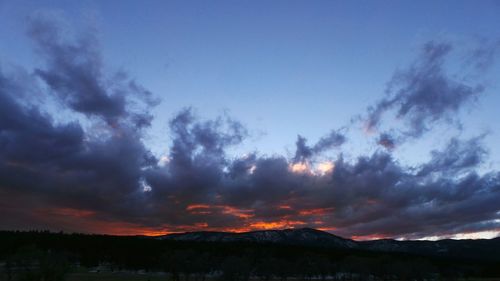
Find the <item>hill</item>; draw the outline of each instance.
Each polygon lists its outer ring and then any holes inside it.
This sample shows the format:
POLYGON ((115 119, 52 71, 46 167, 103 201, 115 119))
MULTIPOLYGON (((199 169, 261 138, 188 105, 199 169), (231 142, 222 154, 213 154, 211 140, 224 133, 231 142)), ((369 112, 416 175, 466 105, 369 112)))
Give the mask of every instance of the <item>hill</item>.
POLYGON ((403 253, 445 257, 454 257, 493 260, 500 260, 500 238, 491 239, 463 240, 457 240, 449 239, 434 241, 413 241, 409 240, 405 241, 401 241, 390 239, 386 239, 366 241, 357 241, 345 238, 326 232, 309 228, 256 231, 239 233, 225 232, 209 232, 205 231, 170 234, 156 237, 156 239, 165 240, 200 242, 240 242, 282 244, 295 245, 353 250, 363 250, 379 252, 384 252, 403 253))
POLYGON ((194 232, 171 234, 158 237, 158 239, 168 240, 206 242, 244 242, 267 243, 289 244, 300 245, 316 246, 333 247, 350 249, 359 247, 358 243, 352 240, 343 238, 329 233, 314 229, 308 228, 303 228, 299 229, 269 230, 259 231, 255 231, 239 233, 225 232, 194 232))

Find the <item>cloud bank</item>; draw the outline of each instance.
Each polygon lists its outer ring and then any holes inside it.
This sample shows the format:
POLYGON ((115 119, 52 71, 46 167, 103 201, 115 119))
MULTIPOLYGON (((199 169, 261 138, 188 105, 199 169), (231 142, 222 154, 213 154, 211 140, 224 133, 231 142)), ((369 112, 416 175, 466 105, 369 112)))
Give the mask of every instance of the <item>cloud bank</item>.
MULTIPOLYGON (((485 135, 470 139, 453 138, 440 150, 432 151, 429 162, 410 167, 399 162, 391 153, 399 143, 409 138, 417 139, 440 122, 457 124, 456 113, 479 97, 485 90, 484 84, 448 75, 444 67, 445 60, 454 47, 451 43, 428 42, 416 61, 406 69, 398 71, 390 81, 386 95, 367 110, 366 128, 376 131, 391 110, 405 125, 404 129, 380 133, 376 141, 385 148, 348 161, 343 155, 341 146, 349 141, 343 130, 333 130, 310 146, 305 137, 298 135, 294 157, 261 155, 257 152, 238 157, 227 154, 228 149, 244 141, 249 133, 242 124, 227 115, 205 121, 191 108, 182 109, 169 120, 171 139, 168 156, 160 162, 144 144, 143 138, 154 117, 150 112, 158 102, 154 95, 123 72, 109 73, 105 67, 96 38, 89 32, 69 38, 55 19, 36 14, 30 21, 28 33, 43 64, 25 75, 1 70, 0 75, 0 219, 3 229, 42 229, 119 234, 159 234, 178 231, 213 230, 239 231, 296 227, 313 227, 356 238, 385 237, 419 238, 472 232, 500 230, 500 174, 497 170, 481 171, 481 165, 487 160, 488 152, 482 143, 485 135), (45 100, 32 98, 34 92, 43 92, 61 111, 45 106, 45 100), (338 157, 323 161, 317 160, 331 149, 337 149, 338 157)), ((478 52, 470 57, 481 69, 485 69, 484 56, 490 52, 478 52)))

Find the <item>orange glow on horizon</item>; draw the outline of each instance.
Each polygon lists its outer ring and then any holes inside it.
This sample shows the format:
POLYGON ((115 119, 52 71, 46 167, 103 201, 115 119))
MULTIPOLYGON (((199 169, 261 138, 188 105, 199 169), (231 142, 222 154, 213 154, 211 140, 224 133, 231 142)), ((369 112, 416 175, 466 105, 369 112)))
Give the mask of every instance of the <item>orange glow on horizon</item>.
MULTIPOLYGON (((234 207, 221 205, 210 206, 205 204, 194 204, 185 208, 195 212, 211 211, 220 214, 226 214, 240 218, 230 226, 212 226, 209 221, 200 220, 189 225, 175 225, 163 224, 155 226, 148 226, 139 222, 135 223, 129 222, 103 219, 98 212, 88 210, 71 208, 49 208, 37 209, 37 219, 50 229, 56 231, 93 233, 124 236, 135 235, 155 236, 178 233, 201 231, 221 231, 238 233, 252 231, 307 227, 314 227, 319 230, 329 232, 345 233, 345 229, 341 229, 325 223, 321 216, 332 212, 335 208, 326 208, 306 209, 299 211, 298 215, 308 216, 306 220, 301 220, 288 215, 279 217, 277 219, 268 221, 258 220, 251 209, 239 209, 234 207)), ((498 237, 500 233, 500 229, 495 229, 490 231, 470 232, 423 237, 419 240, 436 240, 449 238, 456 239, 486 239, 498 237)), ((403 236, 397 237, 379 233, 372 234, 345 236, 358 241, 393 238, 398 239, 408 239, 403 236)), ((288 205, 281 205, 277 207, 286 210, 292 207, 288 205)))
MULTIPOLYGON (((37 219, 49 227, 57 225, 57 228, 51 228, 55 231, 63 230, 67 232, 89 233, 126 236, 144 235, 145 236, 158 236, 176 233, 203 231, 218 231, 239 233, 243 232, 265 230, 274 230, 292 228, 309 227, 313 225, 319 230, 334 233, 340 230, 334 226, 325 225, 324 221, 320 220, 308 220, 308 222, 299 220, 287 219, 290 216, 285 216, 280 219, 271 221, 260 221, 253 218, 246 218, 236 225, 224 227, 225 226, 211 226, 209 222, 201 221, 188 225, 170 225, 166 224, 155 226, 146 226, 142 224, 122 221, 112 221, 99 219, 96 212, 69 208, 52 208, 48 209, 39 209, 37 219)), ((435 236, 423 237, 422 240, 436 240, 448 238, 457 239, 485 239, 498 237, 500 233, 500 229, 496 229, 491 231, 474 232, 435 236)), ((406 239, 403 237, 395 237, 384 234, 374 233, 376 234, 344 236, 344 237, 359 241, 393 238, 400 239, 406 239)), ((312 211, 312 213, 321 213, 321 211, 312 211)), ((229 208, 225 211, 235 211, 229 208)), ((315 210, 324 210, 322 209, 312 209, 315 210)))
POLYGON ((335 231, 338 229, 334 227, 320 227, 316 229, 327 232, 335 231))
POLYGON ((258 222, 252 223, 251 222, 250 227, 256 229, 262 229, 267 230, 274 229, 289 228, 293 228, 296 226, 305 225, 306 223, 302 221, 291 221, 285 220, 283 221, 263 222, 258 222))
POLYGON ((390 238, 389 236, 381 234, 372 234, 370 235, 355 235, 350 237, 350 239, 358 241, 374 240, 378 240, 383 239, 390 238))

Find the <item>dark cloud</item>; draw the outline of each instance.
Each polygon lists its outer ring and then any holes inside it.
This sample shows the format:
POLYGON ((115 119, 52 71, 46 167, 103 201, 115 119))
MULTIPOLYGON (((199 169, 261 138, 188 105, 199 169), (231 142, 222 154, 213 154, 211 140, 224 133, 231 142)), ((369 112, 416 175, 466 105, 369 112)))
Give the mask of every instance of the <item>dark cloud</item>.
MULTIPOLYGON (((478 144, 476 139, 461 141, 455 139, 442 151, 434 151, 432 159, 418 168, 414 174, 411 169, 402 167, 386 154, 377 154, 352 166, 348 166, 348 170, 359 169, 359 165, 363 166, 363 178, 370 181, 371 201, 374 203, 354 210, 347 208, 349 212, 345 218, 350 230, 354 230, 357 235, 370 235, 376 233, 389 236, 402 235, 413 238, 431 235, 449 234, 454 232, 454 228, 466 225, 473 226, 479 226, 485 223, 496 224, 497 229, 500 223, 493 221, 500 216, 498 208, 492 203, 500 197, 499 173, 495 172, 481 176, 473 169, 478 165, 472 164, 481 162, 481 152, 476 153, 477 149, 484 150, 478 144)), ((354 182, 348 182, 351 188, 358 189, 359 184, 354 182)), ((344 175, 343 179, 352 176, 344 175)), ((360 193, 355 197, 362 197, 360 193)))
POLYGON ((319 139, 317 143, 313 146, 308 146, 306 138, 300 135, 298 135, 296 143, 296 150, 294 158, 294 162, 303 162, 307 160, 316 155, 321 154, 330 149, 339 147, 347 141, 345 135, 338 131, 333 130, 328 134, 319 139))
MULTIPOLYGON (((465 72, 454 75, 447 73, 445 63, 453 48, 452 44, 446 43, 428 42, 422 49, 419 58, 408 68, 397 72, 389 83, 386 91, 387 95, 374 106, 370 107, 366 125, 368 130, 375 130, 380 124, 384 115, 389 112, 395 112, 397 118, 403 121, 407 126, 401 133, 402 137, 416 138, 429 131, 434 124, 442 121, 457 122, 456 115, 463 106, 476 99, 484 90, 484 86, 480 83, 467 82, 465 72)), ((482 59, 481 55, 471 57, 477 64, 482 59)))
POLYGON ((454 175, 458 174, 463 171, 468 171, 469 169, 473 169, 480 166, 483 162, 487 155, 487 150, 482 146, 481 142, 486 135, 485 134, 466 141, 461 141, 455 137, 451 139, 443 151, 431 151, 432 158, 429 162, 422 166, 418 174, 421 175, 426 175, 430 173, 450 173, 454 175))
POLYGON ((465 65, 471 65, 481 72, 488 70, 495 62, 497 56, 500 49, 500 40, 493 40, 481 39, 480 42, 482 43, 477 46, 469 53, 465 56, 465 65))
MULTIPOLYGON (((154 172, 148 180, 154 190, 162 190, 162 198, 171 198, 171 207, 166 207, 158 216, 173 218, 160 221, 175 222, 182 231, 182 225, 206 225, 206 229, 247 230, 251 229, 308 226, 329 229, 346 236, 417 237, 455 233, 461 227, 484 229, 485 224, 494 229, 499 227, 500 208, 496 203, 500 196, 500 175, 496 172, 479 175, 476 170, 484 155, 479 138, 463 141, 454 138, 442 151, 434 151, 430 161, 415 168, 406 167, 397 162, 390 154, 379 151, 370 156, 361 157, 353 162, 347 162, 341 157, 335 161, 335 167, 331 173, 321 174, 294 171, 290 168, 294 162, 281 157, 260 157, 255 154, 231 161, 227 171, 222 167, 205 174, 192 166, 192 175, 200 176, 195 182, 177 177, 167 170, 154 172), (158 172, 164 176, 158 178, 158 172)), ((157 203, 165 206, 164 200, 157 203)))
POLYGON ((390 133, 384 132, 385 133, 381 133, 378 138, 377 143, 382 146, 389 150, 391 150, 395 148, 396 146, 396 141, 390 133))
POLYGON ((142 131, 151 118, 147 111, 155 102, 150 94, 123 73, 110 80, 102 72, 102 67, 97 48, 86 38, 79 38, 78 43, 69 43, 55 22, 45 17, 36 17, 30 21, 30 33, 47 63, 47 70, 36 69, 35 74, 43 79, 50 88, 49 94, 59 99, 74 113, 82 113, 86 123, 91 125, 89 129, 84 129, 78 116, 68 115, 64 122, 55 121, 44 105, 45 101, 26 103, 24 99, 30 99, 33 93, 44 89, 27 89, 23 85, 37 86, 33 76, 26 76, 24 82, 4 72, 0 76, 0 171, 1 177, 0 190, 7 195, 0 205, 10 207, 2 211, 1 219, 5 221, 14 208, 22 208, 27 221, 36 220, 37 214, 53 209, 66 209, 83 210, 109 217, 129 215, 133 217, 142 213, 141 194, 144 169, 156 164, 156 160, 141 141, 142 131), (95 132, 91 131, 103 120, 108 126, 95 132), (6 204, 5 200, 15 199, 18 205, 6 204), (113 82, 113 90, 104 85, 113 82), (142 105, 137 109, 138 94, 142 105))
MULTIPOLYGON (((235 158, 228 155, 228 150, 244 141, 248 131, 240 123, 225 115, 209 120, 200 119, 191 108, 183 109, 169 121, 171 142, 167 159, 161 166, 142 141, 144 132, 152 118, 148 111, 155 103, 153 95, 124 73, 106 75, 95 39, 91 36, 69 40, 51 20, 35 18, 31 23, 30 34, 44 60, 44 67, 35 71, 36 77, 24 76, 25 81, 0 72, 0 228, 43 228, 126 234, 148 233, 157 234, 165 231, 214 230, 247 230, 306 226, 329 230, 344 236, 419 237, 474 231, 500 229, 500 174, 496 171, 485 172, 481 168, 488 153, 482 144, 483 135, 466 141, 455 137, 443 149, 432 151, 430 160, 416 167, 407 167, 400 163, 386 150, 378 150, 350 161, 341 154, 335 161, 321 163, 314 160, 330 149, 339 147, 347 140, 343 132, 334 130, 309 147, 303 136, 298 136, 296 155, 290 159, 279 155, 263 156, 256 152, 235 158), (35 87, 37 78, 42 78, 49 91, 71 114, 62 121, 56 121, 42 102, 24 103, 30 92, 23 84, 35 87)), ((395 110, 410 126, 407 135, 416 136, 430 129, 431 123, 446 119, 480 92, 479 88, 468 86, 445 75, 442 65, 451 47, 446 44, 431 43, 426 46, 420 61, 394 78, 392 96, 387 97, 371 110, 371 127, 376 127, 387 110, 395 110)), ((400 140, 390 132, 380 134, 378 142, 390 149, 400 140)))
POLYGON ((94 32, 90 31, 80 34, 73 40, 69 40, 65 32, 61 27, 65 25, 62 19, 50 14, 38 13, 30 19, 28 34, 35 44, 39 53, 45 59, 46 67, 35 69, 35 74, 45 82, 61 101, 73 110, 89 116, 101 118, 109 124, 114 126, 125 118, 130 118, 138 127, 149 126, 152 117, 143 107, 138 110, 131 110, 132 102, 136 108, 138 101, 145 103, 146 107, 152 105, 156 102, 152 97, 151 93, 132 80, 128 81, 126 73, 118 73, 109 77, 103 73, 103 64, 94 32))

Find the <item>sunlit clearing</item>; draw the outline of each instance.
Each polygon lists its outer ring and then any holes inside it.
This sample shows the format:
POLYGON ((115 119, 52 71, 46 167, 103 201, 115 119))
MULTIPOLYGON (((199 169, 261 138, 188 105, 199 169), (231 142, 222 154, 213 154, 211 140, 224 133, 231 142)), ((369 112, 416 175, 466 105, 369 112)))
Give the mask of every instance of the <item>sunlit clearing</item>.
POLYGON ((490 239, 498 237, 500 237, 500 231, 496 230, 492 231, 484 231, 465 233, 461 233, 450 235, 439 235, 429 236, 423 237, 417 240, 431 240, 433 241, 445 239, 490 239))
POLYGON ((293 173, 302 174, 320 175, 324 175, 333 171, 335 166, 333 162, 327 161, 316 164, 313 168, 309 163, 305 163, 303 162, 290 164, 289 168, 293 173))
POLYGON ((145 181, 141 181, 141 184, 143 192, 150 192, 152 189, 152 187, 145 181))
POLYGON ((309 167, 306 163, 294 163, 289 166, 290 170, 294 173, 310 173, 311 171, 309 167))
POLYGON ((249 170, 249 173, 252 174, 254 173, 256 169, 256 165, 252 165, 249 170))
POLYGON ((316 167, 316 169, 317 173, 323 175, 329 173, 331 173, 334 169, 335 166, 333 162, 326 161, 326 162, 319 163, 316 167))
POLYGON ((170 158, 166 155, 162 155, 164 156, 161 156, 158 162, 159 165, 161 166, 165 166, 170 162, 170 158))
POLYGON ((471 233, 457 234, 451 237, 454 239, 488 239, 495 238, 500 236, 500 231, 482 231, 480 232, 471 233))

